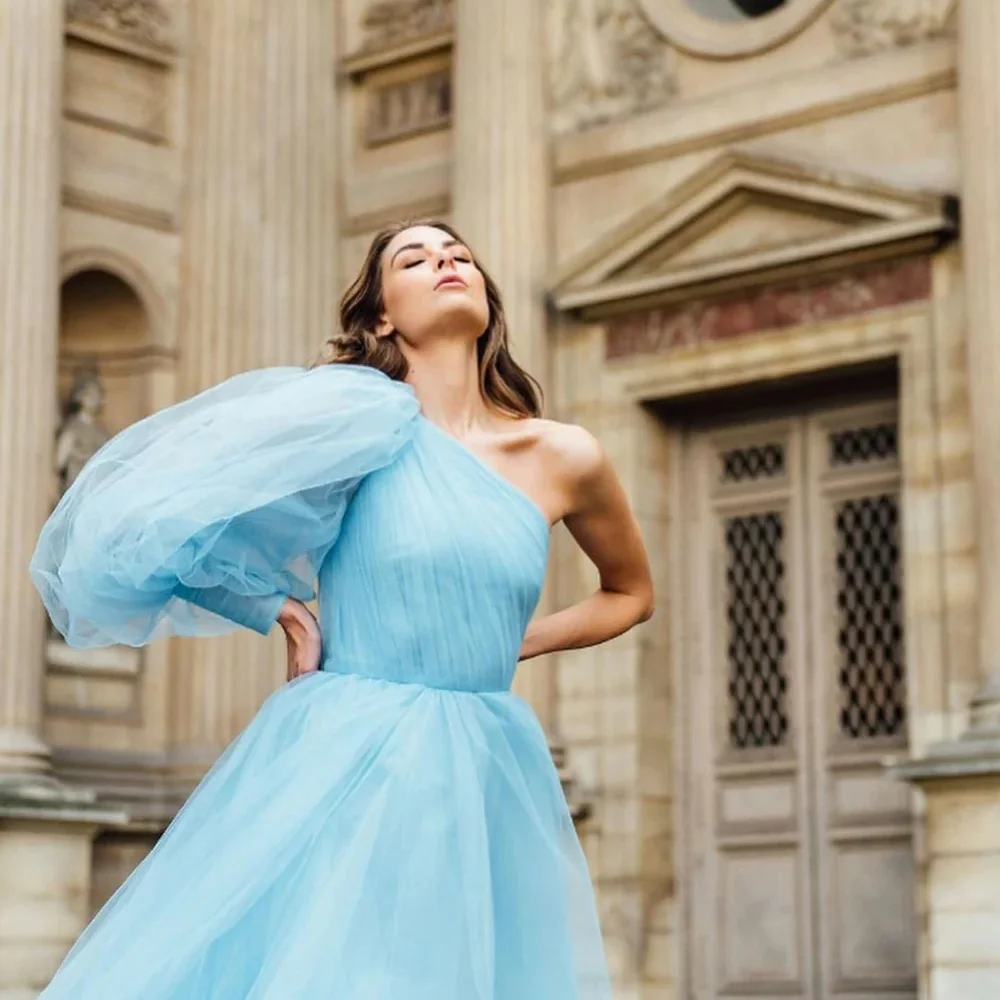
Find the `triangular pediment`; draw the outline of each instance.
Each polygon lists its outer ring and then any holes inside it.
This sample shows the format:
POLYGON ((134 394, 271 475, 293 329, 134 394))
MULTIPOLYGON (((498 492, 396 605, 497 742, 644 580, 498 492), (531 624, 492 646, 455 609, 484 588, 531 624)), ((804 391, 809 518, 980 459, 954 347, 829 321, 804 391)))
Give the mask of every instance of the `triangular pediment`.
POLYGON ((868 261, 933 245, 954 230, 953 200, 938 194, 897 189, 868 179, 742 153, 728 153, 671 190, 564 265, 552 285, 555 305, 563 311, 596 313, 777 279, 794 273, 843 266, 853 258, 868 261))

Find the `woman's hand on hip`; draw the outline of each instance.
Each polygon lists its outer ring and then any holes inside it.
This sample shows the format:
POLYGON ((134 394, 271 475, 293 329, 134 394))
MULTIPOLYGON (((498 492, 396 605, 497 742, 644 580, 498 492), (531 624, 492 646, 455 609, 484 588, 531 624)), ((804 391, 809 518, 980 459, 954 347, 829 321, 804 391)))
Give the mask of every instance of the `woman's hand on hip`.
POLYGON ((290 681, 301 675, 317 671, 320 665, 322 652, 321 632, 317 620, 304 604, 294 598, 286 598, 277 619, 285 634, 287 650, 287 680, 290 681))

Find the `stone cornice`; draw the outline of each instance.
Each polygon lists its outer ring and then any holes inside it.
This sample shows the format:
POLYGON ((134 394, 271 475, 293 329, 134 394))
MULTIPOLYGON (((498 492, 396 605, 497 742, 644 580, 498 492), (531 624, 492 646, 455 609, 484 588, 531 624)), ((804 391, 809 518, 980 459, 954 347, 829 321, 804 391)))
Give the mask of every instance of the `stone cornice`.
POLYGON ((389 65, 404 62, 450 49, 453 43, 454 11, 454 0, 376 0, 366 8, 362 18, 364 37, 360 48, 341 62, 341 72, 349 78, 358 79, 371 72, 389 65))
POLYGON ((923 757, 906 760, 894 760, 887 763, 890 776, 919 785, 966 779, 1000 779, 1000 735, 990 739, 960 739, 932 747, 930 753, 923 757))
POLYGON ((929 249, 955 229, 952 201, 942 195, 897 189, 865 178, 831 172, 822 168, 737 152, 722 154, 565 263, 552 282, 554 305, 563 312, 591 316, 653 306, 668 301, 788 278, 804 271, 815 273, 821 261, 827 269, 929 249), (756 205, 760 211, 775 211, 774 234, 742 246, 738 252, 727 252, 716 236, 740 218, 740 213, 756 205), (789 213, 804 223, 783 241, 779 233, 789 213))

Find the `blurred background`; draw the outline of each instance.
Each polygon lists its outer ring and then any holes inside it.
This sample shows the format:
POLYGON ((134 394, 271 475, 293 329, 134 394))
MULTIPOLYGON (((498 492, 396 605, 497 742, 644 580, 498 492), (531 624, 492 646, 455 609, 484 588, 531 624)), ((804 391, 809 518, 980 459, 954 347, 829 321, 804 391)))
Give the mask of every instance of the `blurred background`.
MULTIPOLYGON (((281 636, 159 643, 147 649, 71 650, 50 632, 25 570, 42 520, 88 458, 115 430, 245 368, 311 360, 335 320, 337 302, 377 228, 399 218, 441 217, 457 225, 503 288, 516 357, 543 381, 550 417, 585 424, 606 446, 633 501, 655 566, 659 603, 655 618, 610 644, 525 665, 517 685, 545 725, 595 880, 609 959, 620 1000, 714 1000, 748 996, 805 1000, 996 1000, 1000 995, 1000 348, 1000 3, 973 0, 0 0, 0 1000, 33 1000, 88 919, 148 851, 202 774, 285 675, 281 636)), ((559 529, 542 610, 581 599, 595 585, 591 566, 559 529)))

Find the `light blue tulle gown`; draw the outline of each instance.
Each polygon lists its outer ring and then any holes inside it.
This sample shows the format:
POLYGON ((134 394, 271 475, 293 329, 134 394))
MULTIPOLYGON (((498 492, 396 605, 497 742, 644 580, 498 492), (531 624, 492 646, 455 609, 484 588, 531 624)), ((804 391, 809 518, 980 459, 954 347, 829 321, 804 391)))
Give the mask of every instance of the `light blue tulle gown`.
POLYGON ((323 669, 278 688, 205 777, 150 854, 89 925, 41 997, 52 1000, 606 1000, 610 995, 590 880, 543 733, 527 704, 509 691, 526 626, 539 598, 547 561, 549 523, 531 499, 468 449, 423 417, 412 388, 370 368, 338 365, 314 369, 280 368, 249 372, 132 426, 101 449, 58 505, 41 536, 30 570, 54 623, 72 645, 141 644, 169 633, 211 635, 242 625, 267 633, 286 594, 309 600, 318 581, 323 669))

